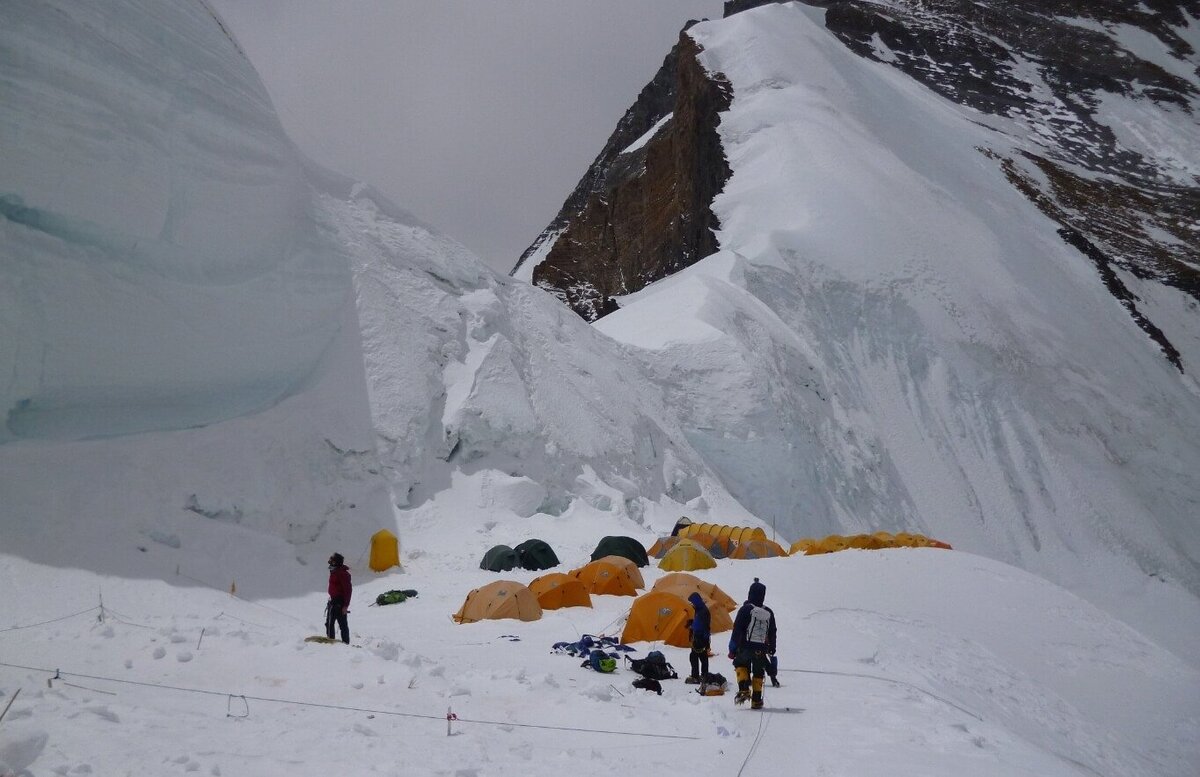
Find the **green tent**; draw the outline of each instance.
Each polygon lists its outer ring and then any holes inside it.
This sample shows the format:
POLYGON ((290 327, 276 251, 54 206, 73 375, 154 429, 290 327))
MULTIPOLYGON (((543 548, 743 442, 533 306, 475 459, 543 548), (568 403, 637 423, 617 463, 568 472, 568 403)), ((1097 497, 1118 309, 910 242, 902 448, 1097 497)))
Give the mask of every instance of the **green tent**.
POLYGON ((627 536, 606 536, 598 544, 591 556, 592 561, 611 555, 616 555, 629 559, 640 567, 648 566, 649 561, 646 549, 639 541, 627 536))
POLYGON ((513 548, 505 545, 497 545, 485 553, 480 565, 481 569, 497 572, 511 570, 519 565, 517 553, 513 548))
POLYGON ((521 567, 528 570, 543 570, 558 566, 560 562, 554 551, 545 541, 538 539, 529 539, 517 545, 514 549, 521 567))

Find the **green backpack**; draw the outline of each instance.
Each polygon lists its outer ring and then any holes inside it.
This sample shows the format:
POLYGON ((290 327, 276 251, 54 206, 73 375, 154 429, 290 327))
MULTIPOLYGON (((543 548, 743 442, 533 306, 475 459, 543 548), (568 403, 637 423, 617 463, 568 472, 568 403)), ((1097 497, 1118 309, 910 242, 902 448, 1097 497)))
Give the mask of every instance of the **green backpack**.
POLYGON ((387 605, 402 602, 408 598, 417 597, 417 590, 390 590, 380 594, 376 597, 375 604, 380 605, 387 605))

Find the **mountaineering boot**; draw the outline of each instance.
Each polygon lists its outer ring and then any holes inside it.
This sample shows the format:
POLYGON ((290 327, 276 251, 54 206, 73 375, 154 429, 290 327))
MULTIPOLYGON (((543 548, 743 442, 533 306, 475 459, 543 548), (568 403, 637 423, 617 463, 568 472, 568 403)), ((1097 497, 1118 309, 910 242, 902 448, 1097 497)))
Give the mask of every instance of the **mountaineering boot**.
POLYGON ((734 698, 735 704, 741 704, 750 699, 750 671, 748 667, 743 667, 739 666, 734 668, 738 686, 738 691, 734 698))
POLYGON ((701 678, 695 675, 691 675, 684 679, 686 684, 701 684, 701 678))
POLYGON ((762 709, 764 705, 763 694, 763 678, 757 677, 753 679, 751 699, 751 709, 762 709))
POLYGON ((772 687, 777 688, 781 687, 780 683, 776 677, 772 677, 771 679, 771 683, 772 687))

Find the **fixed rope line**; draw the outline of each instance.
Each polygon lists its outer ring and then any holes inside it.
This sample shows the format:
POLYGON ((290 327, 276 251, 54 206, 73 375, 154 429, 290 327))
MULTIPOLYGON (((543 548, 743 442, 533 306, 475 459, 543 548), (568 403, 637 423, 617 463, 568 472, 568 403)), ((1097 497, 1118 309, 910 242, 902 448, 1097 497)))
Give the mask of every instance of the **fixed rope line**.
POLYGON ((68 615, 53 619, 37 623, 3 629, 0 629, 0 633, 2 633, 38 627, 80 616, 100 609, 100 605, 97 605, 82 611, 68 615))
MULTIPOLYGON (((271 703, 345 711, 433 720, 446 720, 446 715, 431 715, 390 710, 384 710, 256 696, 168 685, 164 684, 62 671, 57 669, 19 665, 0 662, 0 666, 16 669, 55 674, 55 678, 62 680, 65 676, 183 692, 243 699, 271 703)), ((557 726, 462 718, 454 716, 456 722, 562 731, 683 740, 699 740, 698 736, 675 735, 557 726)))
POLYGON ((298 623, 306 623, 303 619, 264 604, 243 598, 237 594, 230 591, 226 591, 211 584, 182 572, 177 567, 176 575, 200 584, 212 590, 227 594, 238 600, 267 610, 290 619, 298 623))
POLYGON ((737 777, 741 777, 746 767, 751 759, 757 751, 769 721, 769 714, 760 714, 758 729, 755 738, 742 764, 737 773, 737 777))
POLYGON ((983 718, 957 704, 909 682, 881 676, 858 673, 824 670, 798 669, 784 669, 778 671, 838 676, 876 680, 906 687, 921 693, 956 709, 983 723, 983 718))

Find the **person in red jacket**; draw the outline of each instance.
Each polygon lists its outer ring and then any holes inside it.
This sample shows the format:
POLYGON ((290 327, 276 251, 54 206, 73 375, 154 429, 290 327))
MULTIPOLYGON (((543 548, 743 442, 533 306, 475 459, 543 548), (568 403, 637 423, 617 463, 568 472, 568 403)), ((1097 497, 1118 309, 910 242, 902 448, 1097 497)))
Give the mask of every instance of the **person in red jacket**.
POLYGON ((348 610, 352 593, 351 576, 349 570, 344 564, 344 557, 339 553, 334 553, 328 560, 330 574, 328 586, 329 601, 326 612, 326 630, 328 639, 333 639, 335 621, 340 629, 341 639, 344 643, 349 644, 348 610))

